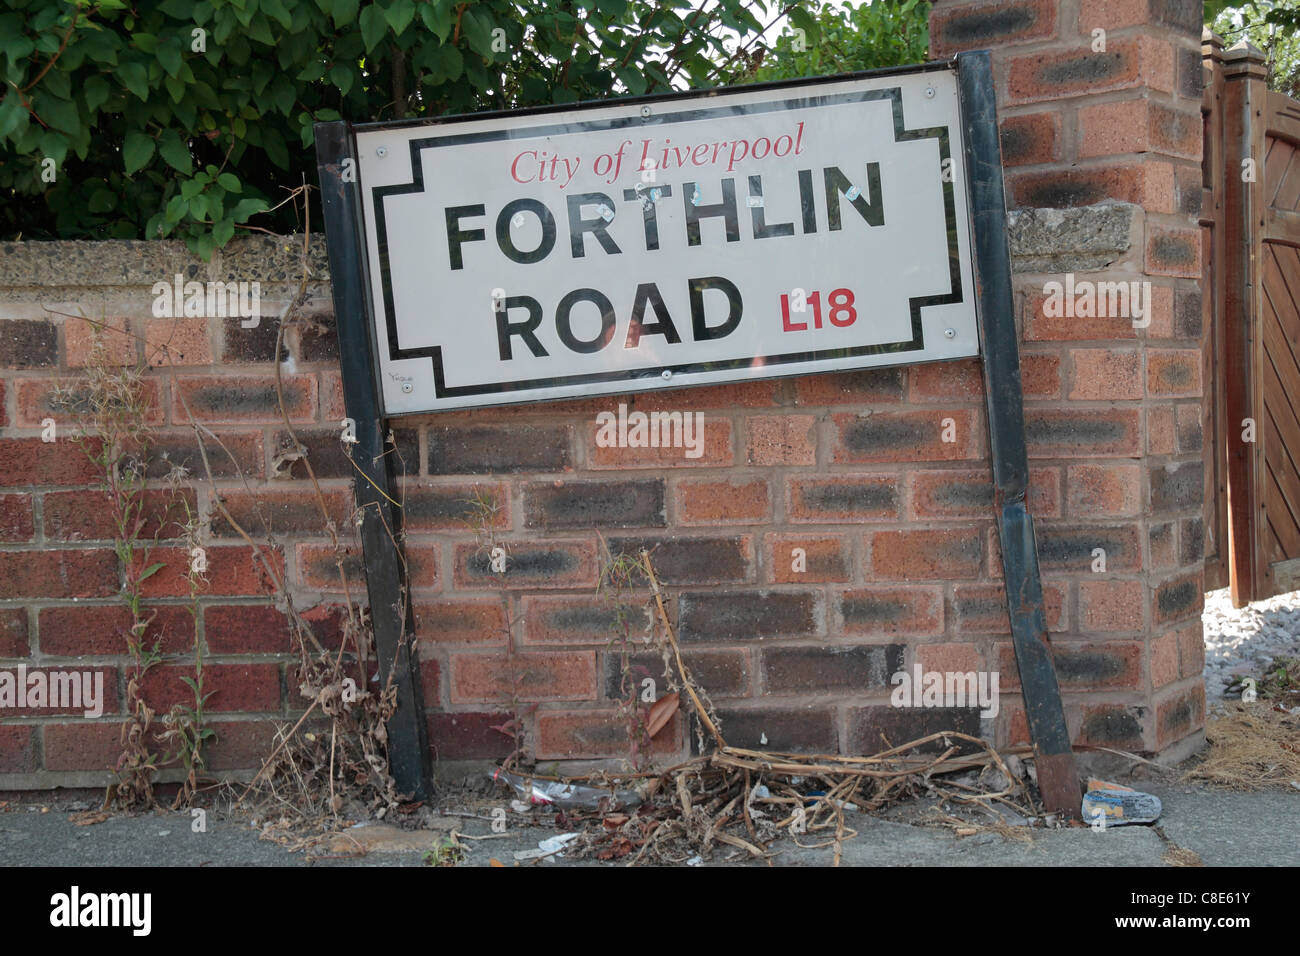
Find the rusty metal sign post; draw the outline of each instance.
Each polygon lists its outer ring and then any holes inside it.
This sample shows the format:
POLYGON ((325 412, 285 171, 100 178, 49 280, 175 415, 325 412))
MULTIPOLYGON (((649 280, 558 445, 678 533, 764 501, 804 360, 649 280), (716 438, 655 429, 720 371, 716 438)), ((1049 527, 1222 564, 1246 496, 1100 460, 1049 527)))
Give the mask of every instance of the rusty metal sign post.
POLYGON ((994 484, 994 510, 998 528, 1011 632, 1028 722, 1034 746, 1039 785, 1046 809, 1072 818, 1080 815, 1081 788, 1046 630, 1038 555, 1033 521, 1026 505, 1028 474, 1021 376, 1014 314, 999 137, 989 53, 983 51, 958 55, 959 92, 966 138, 983 364, 994 484))

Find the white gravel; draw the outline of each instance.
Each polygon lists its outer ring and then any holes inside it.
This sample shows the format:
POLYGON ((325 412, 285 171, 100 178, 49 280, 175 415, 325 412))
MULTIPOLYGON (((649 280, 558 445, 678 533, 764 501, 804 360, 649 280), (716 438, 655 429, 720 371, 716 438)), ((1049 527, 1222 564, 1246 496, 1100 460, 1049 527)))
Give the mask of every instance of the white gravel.
POLYGON ((1289 592, 1236 609, 1232 605, 1229 588, 1206 593, 1203 614, 1203 624, 1206 660, 1204 669, 1207 703, 1212 708, 1224 701, 1223 690, 1232 683, 1235 675, 1260 676, 1276 656, 1300 656, 1300 591, 1289 592))

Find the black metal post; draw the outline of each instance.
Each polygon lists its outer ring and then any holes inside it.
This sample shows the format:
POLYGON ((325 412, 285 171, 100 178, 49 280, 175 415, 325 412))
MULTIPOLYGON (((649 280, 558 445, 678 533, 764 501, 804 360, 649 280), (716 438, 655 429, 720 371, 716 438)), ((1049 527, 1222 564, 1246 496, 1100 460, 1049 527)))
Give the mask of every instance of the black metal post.
POLYGON ((345 403, 348 417, 354 420, 357 440, 351 456, 361 474, 354 481, 355 501, 362 514, 361 533, 365 572, 381 681, 387 681, 391 673, 397 692, 397 709, 388 725, 390 767, 399 793, 424 800, 432 791, 431 762, 410 610, 399 546, 401 527, 400 509, 393 505, 394 467, 384 445, 385 426, 376 392, 365 265, 358 163, 347 122, 316 123, 314 130, 345 403))
POLYGON ((994 484, 994 509, 998 526, 1011 632, 1035 754, 1039 786, 1047 809, 1073 818, 1080 815, 1081 788, 1046 630, 1039 565, 1033 522, 1026 505, 1028 470, 1017 334, 1014 315, 996 103, 989 52, 981 51, 957 55, 959 89, 966 140, 966 159, 973 228, 974 265, 994 484))

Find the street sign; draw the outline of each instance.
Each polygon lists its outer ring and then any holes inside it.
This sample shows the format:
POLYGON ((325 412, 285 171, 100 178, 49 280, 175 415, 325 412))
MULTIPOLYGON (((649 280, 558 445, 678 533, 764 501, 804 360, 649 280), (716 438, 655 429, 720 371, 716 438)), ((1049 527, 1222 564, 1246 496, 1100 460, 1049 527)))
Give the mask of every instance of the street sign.
POLYGON ((354 127, 374 346, 384 412, 393 415, 953 359, 980 353, 972 272, 966 164, 955 71, 931 67, 848 79, 476 117, 354 127))

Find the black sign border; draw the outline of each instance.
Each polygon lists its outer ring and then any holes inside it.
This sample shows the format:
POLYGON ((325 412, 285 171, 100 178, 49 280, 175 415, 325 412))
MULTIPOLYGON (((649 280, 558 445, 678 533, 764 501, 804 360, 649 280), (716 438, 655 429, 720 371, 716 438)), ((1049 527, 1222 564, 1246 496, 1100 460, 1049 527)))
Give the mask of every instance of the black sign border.
MULTIPOLYGON (((921 308, 965 301, 962 283, 953 180, 941 177, 949 258, 950 293, 909 298, 912 338, 906 341, 743 358, 719 362, 692 362, 478 385, 447 386, 441 345, 400 349, 392 287, 384 201, 390 196, 424 193, 422 154, 425 149, 562 133, 609 131, 707 119, 714 116, 733 116, 852 103, 890 100, 895 143, 935 139, 939 142, 941 170, 945 160, 951 160, 951 139, 949 126, 906 128, 900 86, 823 95, 778 99, 762 103, 720 106, 640 117, 620 117, 536 127, 433 136, 409 141, 411 183, 371 187, 382 296, 390 361, 430 357, 434 371, 435 400, 606 382, 648 383, 668 372, 672 376, 746 368, 760 362, 765 367, 885 354, 901 354, 924 350, 921 308)), ((672 381, 674 388, 718 383, 672 381)), ((811 374, 810 370, 794 368, 787 375, 811 374)), ((456 118, 461 122, 482 119, 474 115, 456 118)), ((425 414, 434 409, 399 413, 404 415, 425 414)), ((609 106, 603 101, 587 107, 609 106)), ((538 401, 530 396, 519 401, 538 401)), ((461 411, 474 406, 457 406, 461 411)))

